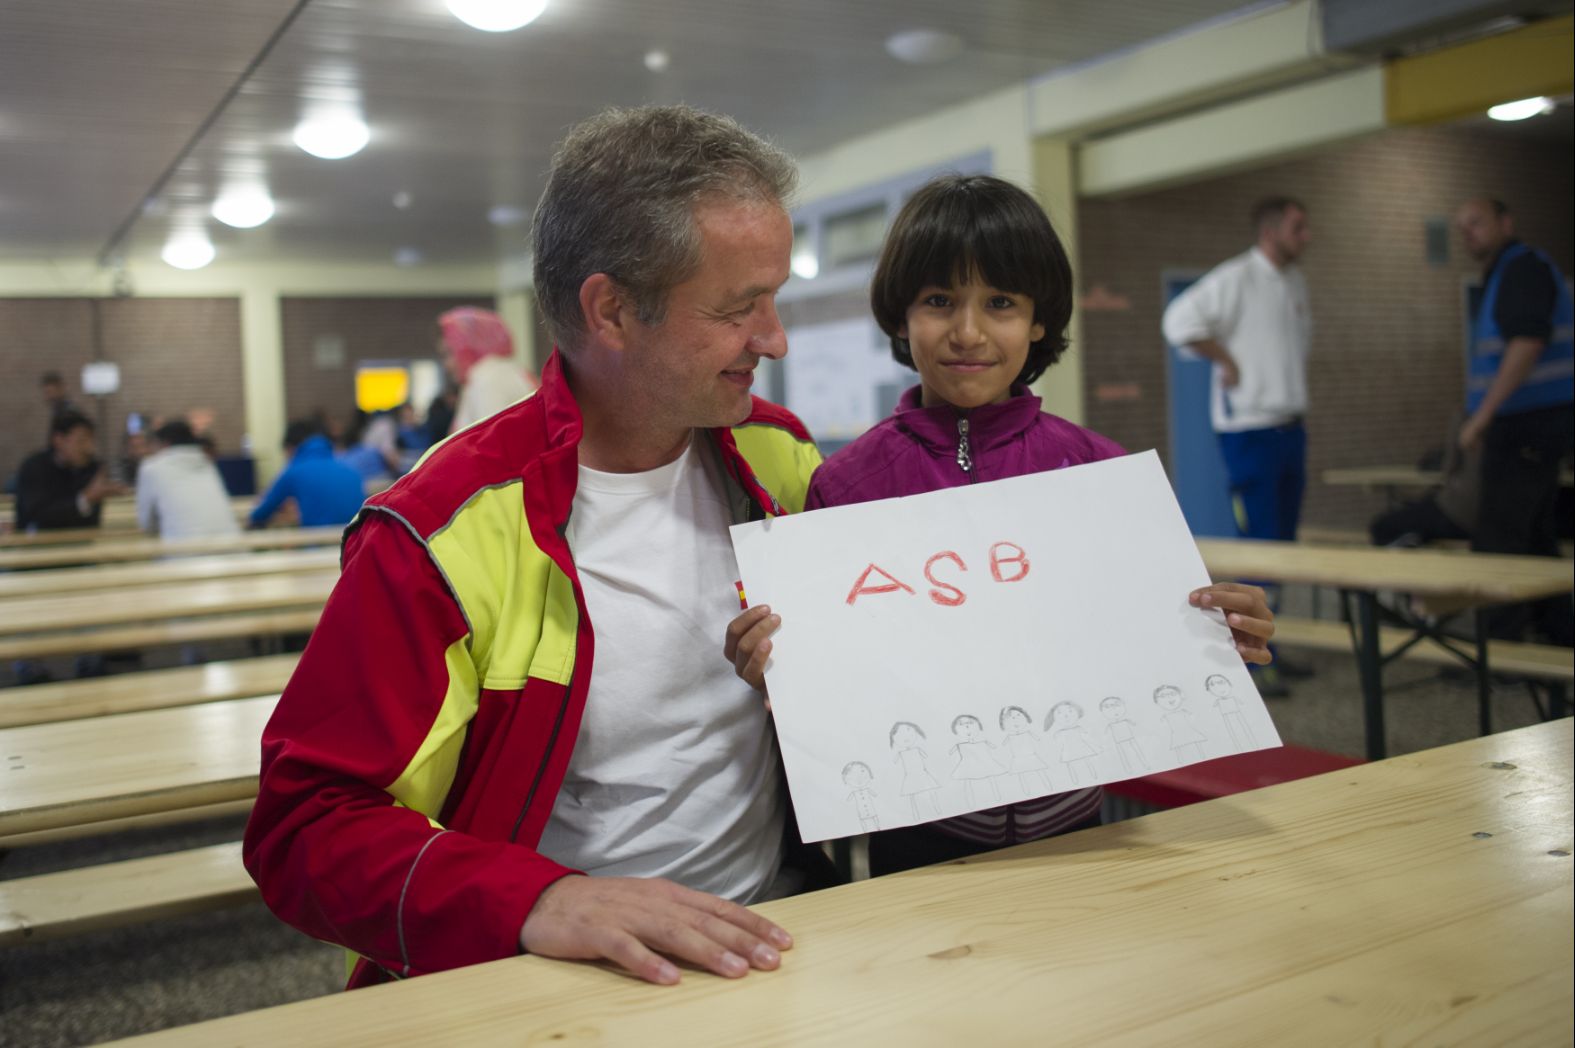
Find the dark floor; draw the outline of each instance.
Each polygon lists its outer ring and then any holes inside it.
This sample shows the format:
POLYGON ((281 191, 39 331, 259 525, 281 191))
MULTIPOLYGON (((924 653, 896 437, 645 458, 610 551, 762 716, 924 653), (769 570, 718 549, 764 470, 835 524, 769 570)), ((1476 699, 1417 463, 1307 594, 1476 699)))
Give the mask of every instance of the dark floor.
MULTIPOLYGON (((241 908, 0 951, 0 1046, 86 1044, 334 992, 341 986, 344 972, 341 951, 311 940, 277 922, 259 903, 241 908)), ((1285 742, 1356 756, 1363 754, 1362 722, 1355 662, 1349 655, 1297 655, 1317 670, 1313 679, 1297 682, 1291 699, 1270 701, 1270 710, 1285 742)), ((1444 679, 1428 668, 1401 665, 1386 675, 1389 753, 1397 755, 1467 739, 1477 735, 1475 685, 1471 678, 1444 679)), ((14 851, 0 860, 0 879, 239 838, 241 819, 227 819, 176 829, 163 829, 14 851)), ((1538 718, 1525 688, 1504 688, 1494 697, 1496 731, 1532 724, 1538 718)), ((1290 594, 1286 614, 1307 615, 1290 594)))

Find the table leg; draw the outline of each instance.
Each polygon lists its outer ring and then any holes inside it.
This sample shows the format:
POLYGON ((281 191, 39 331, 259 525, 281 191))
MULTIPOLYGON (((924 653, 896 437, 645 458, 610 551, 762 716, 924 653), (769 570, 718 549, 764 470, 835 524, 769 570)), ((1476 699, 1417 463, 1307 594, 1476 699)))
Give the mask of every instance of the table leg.
POLYGON ((1491 684, 1488 657, 1487 610, 1480 607, 1474 610, 1476 642, 1476 674, 1478 695, 1479 735, 1484 736, 1492 734, 1491 717, 1491 684))
POLYGON ((1386 756, 1386 745, 1382 685, 1382 653, 1380 644, 1376 594, 1372 591, 1359 591, 1354 594, 1357 606, 1356 652, 1363 698, 1367 758, 1372 761, 1381 760, 1386 756))

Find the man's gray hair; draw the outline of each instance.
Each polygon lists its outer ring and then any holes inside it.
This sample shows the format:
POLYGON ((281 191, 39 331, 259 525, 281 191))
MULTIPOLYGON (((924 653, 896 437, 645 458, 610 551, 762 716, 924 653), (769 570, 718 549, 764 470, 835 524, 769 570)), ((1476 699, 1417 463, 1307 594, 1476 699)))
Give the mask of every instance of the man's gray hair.
POLYGON ((701 242, 694 220, 695 206, 712 200, 769 203, 786 208, 797 183, 797 167, 785 153, 729 118, 680 105, 607 110, 575 127, 557 149, 533 222, 535 292, 547 329, 558 347, 575 348, 585 328, 578 294, 586 278, 602 272, 633 299, 640 322, 653 326, 663 322, 669 290, 693 275, 700 263, 701 242))

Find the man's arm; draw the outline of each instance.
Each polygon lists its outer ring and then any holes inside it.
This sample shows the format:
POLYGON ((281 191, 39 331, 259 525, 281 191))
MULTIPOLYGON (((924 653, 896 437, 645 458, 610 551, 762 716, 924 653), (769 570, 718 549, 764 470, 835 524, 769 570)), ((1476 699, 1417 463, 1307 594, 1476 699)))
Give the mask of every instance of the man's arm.
POLYGON ((1220 340, 1222 301, 1221 277, 1216 277, 1217 270, 1206 275, 1174 298, 1165 310, 1162 321, 1163 333, 1170 344, 1183 347, 1221 368, 1221 380, 1226 388, 1233 388, 1239 381, 1239 369, 1233 356, 1220 340))
POLYGON ((248 528, 260 528, 265 526, 291 494, 291 479, 287 463, 285 469, 278 475, 263 497, 254 508, 248 519, 248 528))
POLYGON ((1196 354, 1212 362, 1221 369, 1221 381, 1225 388, 1234 388, 1239 382, 1239 370, 1236 362, 1226 347, 1215 339, 1207 338, 1186 343, 1187 347, 1196 354))
POLYGON ((1477 409, 1462 427, 1459 436, 1459 446, 1466 451, 1472 450, 1481 440, 1500 406, 1520 388, 1532 371, 1546 346, 1546 340, 1527 337, 1510 338, 1506 346, 1495 378, 1477 409))

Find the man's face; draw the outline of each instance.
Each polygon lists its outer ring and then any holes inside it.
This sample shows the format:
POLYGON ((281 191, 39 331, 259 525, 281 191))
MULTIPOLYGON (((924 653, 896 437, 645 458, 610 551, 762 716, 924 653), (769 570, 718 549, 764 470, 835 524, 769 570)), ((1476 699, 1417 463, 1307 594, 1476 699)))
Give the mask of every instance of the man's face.
POLYGON ((90 464, 93 460, 95 452, 94 433, 88 426, 77 426, 63 434, 55 434, 52 439, 57 460, 69 468, 80 469, 90 464))
POLYGON ((1296 261, 1304 252, 1310 241, 1310 226, 1307 213, 1299 207, 1288 207, 1277 222, 1270 227, 1270 237, 1281 257, 1287 262, 1296 261))
POLYGON ((652 328, 632 320, 624 363, 636 381, 632 388, 649 391, 643 405, 630 405, 632 411, 642 412, 660 427, 677 431, 737 425, 750 414, 753 372, 762 357, 778 359, 786 353, 786 337, 775 307, 775 295, 788 278, 792 239, 791 219, 778 205, 761 203, 717 202, 697 206, 694 219, 702 243, 699 270, 669 292, 664 322, 652 328))
POLYGON ((1508 219, 1495 214, 1491 205, 1484 201, 1471 201, 1462 206, 1456 217, 1456 224, 1468 253, 1479 262, 1488 262, 1509 238, 1508 219))
POLYGON ((63 385, 59 383, 47 382, 41 385, 44 400, 49 404, 57 404, 65 398, 65 391, 63 385))

